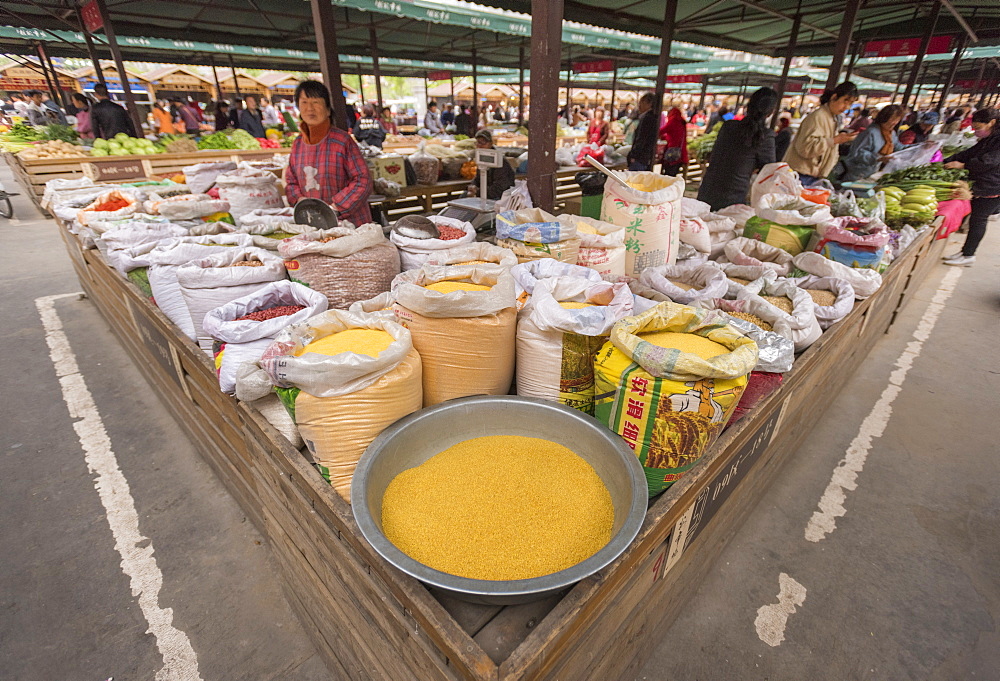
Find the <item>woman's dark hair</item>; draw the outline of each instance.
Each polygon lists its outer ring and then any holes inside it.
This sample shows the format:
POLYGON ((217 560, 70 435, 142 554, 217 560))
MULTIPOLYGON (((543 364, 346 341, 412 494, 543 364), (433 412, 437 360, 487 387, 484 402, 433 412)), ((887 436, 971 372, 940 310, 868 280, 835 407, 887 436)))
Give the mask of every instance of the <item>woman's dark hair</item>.
POLYGON ((729 113, 729 108, 726 106, 721 106, 717 111, 717 113, 720 117, 729 113))
POLYGON ((875 117, 872 124, 875 126, 881 126, 887 123, 896 117, 902 117, 903 107, 899 105, 891 104, 882 108, 875 117))
POLYGON ((81 108, 88 111, 93 104, 93 100, 88 96, 83 93, 75 92, 71 95, 72 99, 82 103, 83 105, 81 108))
POLYGON ((746 108, 746 113, 743 120, 745 125, 749 126, 750 144, 755 147, 761 142, 770 131, 768 120, 774 112, 779 102, 778 94, 771 87, 762 87, 755 91, 750 98, 746 108))
POLYGON ((294 93, 294 103, 298 106, 300 98, 303 95, 309 98, 314 98, 323 99, 328 109, 332 112, 332 104, 329 90, 323 83, 313 80, 305 80, 298 85, 294 93))
POLYGON ((1000 110, 993 108, 984 108, 976 111, 972 116, 972 122, 981 123, 988 123, 993 120, 1000 120, 1000 110))
POLYGON ((217 114, 221 113, 225 109, 229 109, 229 104, 226 100, 221 100, 216 103, 215 110, 217 114))
POLYGON ((833 97, 844 98, 857 98, 859 94, 857 87, 850 81, 846 81, 841 83, 831 90, 826 90, 820 99, 820 104, 827 104, 833 97))

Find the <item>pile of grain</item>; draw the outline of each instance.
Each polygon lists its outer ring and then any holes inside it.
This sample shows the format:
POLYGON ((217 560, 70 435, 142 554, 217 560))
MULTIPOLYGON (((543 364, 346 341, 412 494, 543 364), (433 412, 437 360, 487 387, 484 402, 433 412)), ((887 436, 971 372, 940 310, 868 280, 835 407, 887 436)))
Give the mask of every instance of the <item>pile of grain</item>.
POLYGON ((744 286, 750 283, 750 280, 745 279, 736 277, 727 276, 728 279, 733 282, 744 286))
POLYGON ((684 282, 673 280, 669 280, 671 284, 685 291, 691 290, 697 288, 696 286, 684 282))
POLYGON ((296 357, 309 353, 314 353, 332 356, 344 353, 357 353, 376 358, 392 344, 393 338, 388 332, 376 329, 350 329, 326 336, 310 343, 294 353, 296 357))
POLYGON ((725 346, 697 334, 662 331, 638 333, 640 339, 644 340, 660 347, 677 349, 682 352, 694 354, 704 359, 707 359, 730 352, 725 346))
POLYGON ((467 282, 451 281, 441 281, 435 283, 429 284, 424 287, 430 290, 442 293, 449 293, 457 291, 486 291, 491 290, 492 286, 480 285, 467 282))
POLYGON ((772 331, 772 325, 758 316, 750 313, 742 312, 729 312, 728 315, 750 322, 765 331, 772 331))
POLYGON ((765 301, 778 308, 788 314, 792 314, 793 310, 793 302, 786 296, 761 296, 765 301))
POLYGON ((805 289, 817 306, 825 307, 832 306, 836 300, 836 295, 831 291, 816 289, 805 289))

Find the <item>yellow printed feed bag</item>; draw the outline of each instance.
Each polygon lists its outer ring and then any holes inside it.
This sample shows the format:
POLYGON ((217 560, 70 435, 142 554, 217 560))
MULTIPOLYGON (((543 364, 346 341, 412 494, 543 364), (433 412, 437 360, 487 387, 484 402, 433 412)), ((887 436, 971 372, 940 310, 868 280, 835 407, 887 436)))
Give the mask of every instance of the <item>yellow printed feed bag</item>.
POLYGON ((531 262, 539 259, 550 258, 566 263, 576 264, 581 244, 575 225, 560 222, 552 215, 538 208, 532 208, 515 211, 504 211, 496 216, 497 245, 511 250, 517 258, 519 263, 531 262))
POLYGON ((412 343, 409 331, 382 316, 331 310, 286 329, 266 351, 258 363, 265 373, 292 417, 319 470, 343 499, 349 502, 351 480, 359 458, 367 447, 388 425, 422 407, 422 379, 421 360, 412 343))
POLYGON ((643 171, 618 173, 628 183, 629 189, 614 181, 606 182, 601 209, 601 220, 624 228, 626 256, 624 275, 637 278, 646 267, 675 264, 679 247, 680 225, 684 187, 684 179, 643 171))
POLYGON ((514 375, 516 320, 514 282, 509 272, 490 273, 479 270, 474 264, 448 267, 427 266, 401 274, 393 284, 397 302, 393 307, 398 322, 411 331, 414 346, 420 354, 423 366, 423 398, 425 407, 458 397, 483 394, 498 395, 508 394, 514 375), (477 290, 461 290, 454 286, 436 286, 440 284, 464 284, 488 288, 477 290))
POLYGON ((754 341, 727 324, 725 315, 665 301, 639 315, 625 318, 617 323, 595 362, 595 416, 622 437, 636 453, 645 470, 650 497, 661 493, 693 466, 719 435, 735 409, 747 383, 748 375, 757 363, 759 352, 754 341))
POLYGON ((633 313, 633 295, 626 284, 595 283, 582 279, 563 277, 539 281, 529 306, 522 312, 517 328, 517 394, 552 400, 594 415, 594 358, 607 339, 614 323, 633 313))

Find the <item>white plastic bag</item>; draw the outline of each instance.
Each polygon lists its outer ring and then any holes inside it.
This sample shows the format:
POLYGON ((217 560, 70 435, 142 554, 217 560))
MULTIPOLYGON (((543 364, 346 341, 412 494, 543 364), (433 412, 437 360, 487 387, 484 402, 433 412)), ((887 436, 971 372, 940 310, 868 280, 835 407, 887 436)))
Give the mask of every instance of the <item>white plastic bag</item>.
POLYGON ((726 295, 729 283, 724 272, 709 264, 688 266, 678 265, 649 268, 640 275, 639 281, 667 296, 673 302, 688 305, 696 305, 699 300, 710 298, 720 298, 726 295), (688 289, 677 286, 675 282, 681 282, 695 287, 688 289))
POLYGON ((500 199, 495 202, 494 208, 497 213, 508 211, 514 211, 533 208, 533 203, 526 182, 522 180, 516 180, 514 186, 504 191, 500 199))
POLYGON ((708 203, 695 199, 687 197, 682 197, 682 219, 695 218, 702 218, 711 212, 711 207, 708 203))
POLYGON ((561 222, 567 222, 575 225, 580 239, 580 249, 577 256, 577 265, 593 269, 603 276, 623 276, 625 272, 625 229, 614 224, 586 217, 562 214, 556 218, 561 222))
POLYGON ((724 253, 727 261, 738 265, 759 266, 766 267, 773 270, 779 276, 786 276, 791 270, 793 256, 786 251, 759 241, 745 237, 736 237, 725 244, 724 253))
POLYGON ((229 211, 239 225, 242 216, 258 209, 275 209, 283 207, 284 203, 282 195, 278 187, 278 178, 271 173, 253 170, 238 169, 216 176, 215 182, 219 190, 219 198, 229 203, 229 211))
POLYGON ((758 217, 781 225, 802 226, 814 226, 830 220, 832 216, 829 206, 814 203, 798 197, 794 197, 784 194, 772 194, 762 195, 756 205, 756 213, 758 217))
POLYGON ((926 141, 922 143, 911 145, 891 154, 889 160, 878 174, 871 176, 876 179, 893 172, 929 163, 934 154, 941 149, 941 142, 926 141))
POLYGON ((475 229, 470 222, 439 216, 427 216, 438 227, 446 226, 464 231, 464 235, 456 239, 449 240, 439 239, 417 239, 405 236, 393 230, 389 234, 390 241, 396 245, 400 255, 401 269, 405 271, 419 268, 435 253, 456 246, 473 242, 477 239, 475 229))
POLYGON ((847 280, 854 289, 855 297, 860 300, 868 298, 881 286, 882 280, 881 274, 874 270, 865 268, 853 268, 829 259, 818 253, 807 251, 794 256, 792 263, 794 267, 807 273, 821 277, 831 277, 847 280))
POLYGON ((217 213, 224 213, 230 211, 230 205, 225 200, 215 199, 206 194, 186 194, 158 200, 154 199, 146 201, 145 209, 148 213, 160 215, 173 220, 181 220, 205 217, 217 213))
POLYGON ((802 189, 802 185, 797 172, 791 169, 787 163, 779 162, 765 165, 758 174, 751 187, 751 202, 754 207, 758 206, 760 198, 768 194, 781 194, 789 196, 800 197, 802 189))
POLYGON ((737 299, 755 298, 759 296, 784 296, 792 301, 792 313, 787 313, 762 298, 759 299, 766 305, 774 310, 788 325, 791 330, 791 336, 796 352, 803 351, 821 337, 822 331, 815 314, 815 305, 807 292, 786 280, 765 283, 758 293, 753 293, 750 289, 745 289, 738 294, 737 299))
POLYGON ((605 280, 600 274, 591 268, 565 263, 552 259, 542 259, 534 261, 522 263, 512 267, 510 271, 515 283, 515 292, 518 310, 523 309, 539 280, 556 277, 572 277, 585 279, 595 283, 605 280))
POLYGON ((815 315, 822 329, 828 328, 851 312, 855 303, 854 289, 847 280, 830 277, 819 277, 812 275, 797 278, 789 278, 787 281, 805 290, 827 290, 836 296, 834 303, 828 306, 815 305, 815 315))
POLYGON ((185 177, 186 184, 194 194, 206 193, 215 183, 218 175, 237 169, 237 164, 233 162, 207 162, 185 167, 182 171, 185 177))

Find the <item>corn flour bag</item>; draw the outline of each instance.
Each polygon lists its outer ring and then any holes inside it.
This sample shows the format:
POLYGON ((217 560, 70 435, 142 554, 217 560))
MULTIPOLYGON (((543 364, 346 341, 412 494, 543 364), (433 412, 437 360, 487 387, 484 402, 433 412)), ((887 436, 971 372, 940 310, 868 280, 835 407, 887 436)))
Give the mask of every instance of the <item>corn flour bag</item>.
POLYGON ((516 315, 513 278, 506 272, 494 275, 476 270, 475 266, 455 266, 447 268, 450 272, 442 273, 440 268, 425 267, 402 274, 394 283, 396 302, 393 308, 398 322, 411 332, 413 345, 420 354, 423 364, 423 406, 427 407, 450 399, 472 395, 507 395, 514 376, 516 315), (471 286, 480 290, 460 290, 471 286))
POLYGON ((684 179, 643 171, 619 173, 631 188, 626 188, 614 181, 606 182, 601 210, 601 220, 625 228, 625 245, 626 251, 625 274, 636 278, 647 267, 675 264, 678 252, 684 183, 684 179))
POLYGON ((581 241, 576 264, 596 271, 604 277, 624 276, 626 253, 624 244, 625 240, 625 228, 623 227, 591 218, 564 214, 557 217, 559 222, 574 225, 581 241))
POLYGON ((517 256, 510 249, 496 246, 487 242, 474 241, 432 252, 424 265, 450 266, 455 265, 474 265, 482 271, 498 274, 502 271, 509 270, 518 264, 517 256))
POLYGON ((575 225, 560 222, 552 215, 538 208, 503 211, 496 216, 497 245, 512 250, 520 263, 529 262, 540 259, 554 259, 565 263, 576 264, 581 244, 575 225))
POLYGON ((540 281, 530 303, 521 316, 517 328, 517 395, 553 400, 592 415, 594 411, 594 358, 607 339, 614 322, 633 313, 633 296, 625 283, 595 283, 585 280, 564 277, 540 281))
POLYGON ((736 407, 758 358, 757 347, 753 341, 729 325, 721 314, 665 301, 639 315, 625 318, 613 327, 610 338, 598 354, 595 364, 595 417, 625 439, 644 467, 650 496, 661 493, 693 466, 720 434, 736 407), (666 341, 671 347, 662 347, 639 336, 655 332, 682 334, 666 341), (721 354, 714 355, 701 349, 708 341, 714 342, 721 354))
POLYGON ((413 347, 409 331, 384 317, 330 309, 305 322, 286 328, 265 351, 258 364, 272 384, 295 423, 321 474, 329 481, 340 496, 349 503, 351 480, 359 458, 367 447, 388 425, 422 407, 421 359, 413 347), (341 353, 329 354, 309 349, 310 344, 335 337, 341 332, 358 330, 372 332, 342 343, 341 353))

